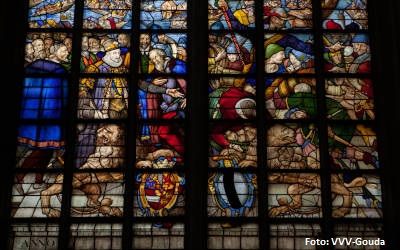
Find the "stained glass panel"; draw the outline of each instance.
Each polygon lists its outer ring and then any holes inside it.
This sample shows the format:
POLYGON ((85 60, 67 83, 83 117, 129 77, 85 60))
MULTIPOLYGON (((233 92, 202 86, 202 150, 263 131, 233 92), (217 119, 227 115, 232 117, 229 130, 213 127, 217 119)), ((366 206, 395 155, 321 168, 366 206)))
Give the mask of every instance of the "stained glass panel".
POLYGON ((256 91, 256 82, 254 78, 243 78, 223 77, 212 79, 209 82, 209 86, 208 90, 209 94, 209 117, 212 119, 254 119, 256 116, 256 103, 255 99, 256 91))
POLYGON ((61 208, 63 175, 61 174, 37 172, 39 173, 16 173, 12 191, 11 205, 12 209, 12 217, 19 218, 46 217, 59 217, 61 208))
POLYGON ((271 236, 270 241, 270 249, 273 250, 316 250, 318 249, 316 245, 305 245, 305 238, 316 239, 322 239, 321 234, 321 229, 320 225, 316 224, 271 224, 270 227, 271 236))
POLYGON ((66 79, 58 78, 25 78, 23 85, 23 90, 21 108, 21 119, 60 119, 64 113, 64 109, 67 103, 67 97, 68 83, 66 79))
POLYGON ((269 168, 274 169, 318 169, 320 165, 319 141, 317 127, 313 124, 276 124, 269 128, 267 132, 267 163, 269 168))
POLYGON ((159 172, 157 173, 142 173, 135 176, 136 186, 134 201, 134 216, 141 217, 154 217, 177 216, 184 215, 185 211, 185 199, 184 195, 185 189, 185 179, 183 175, 175 172, 159 172))
POLYGON ((131 10, 132 6, 132 0, 84 0, 83 28, 88 29, 131 29, 131 24, 132 14, 131 10))
POLYGON ((184 235, 185 231, 183 223, 160 223, 156 224, 144 223, 138 223, 140 224, 135 224, 133 229, 134 233, 133 242, 133 248, 136 249, 146 250, 151 249, 184 249, 184 235))
POLYGON ((187 35, 183 33, 142 33, 140 37, 139 49, 141 54, 140 59, 140 73, 162 73, 185 74, 187 71, 187 35))
POLYGON ((274 173, 268 175, 268 213, 270 217, 291 218, 317 218, 322 217, 321 196, 321 181, 319 175, 310 173, 274 173))
POLYGON ((90 73, 127 73, 129 70, 131 56, 129 51, 130 47, 130 34, 118 33, 111 34, 109 33, 84 33, 82 39, 82 48, 80 66, 81 72, 90 73))
POLYGON ((339 73, 370 73, 371 69, 369 39, 368 35, 364 34, 348 33, 327 33, 323 35, 324 48, 324 55, 323 55, 325 62, 324 68, 326 72, 339 73))
POLYGON ((141 2, 140 17, 141 21, 140 26, 141 29, 187 29, 187 0, 142 0, 141 2))
POLYGON ((257 167, 257 132, 255 127, 249 124, 241 125, 220 124, 216 124, 211 128, 210 137, 209 160, 209 166, 213 168, 238 168, 257 167))
POLYGON ((265 29, 274 30, 302 29, 312 28, 312 0, 288 0, 284 1, 278 0, 264 0, 263 16, 265 29))
POLYGON ((125 131, 123 125, 109 124, 79 124, 77 127, 77 140, 75 162, 75 167, 79 169, 109 169, 123 167, 125 154, 125 131))
POLYGON ((266 78, 266 86, 265 95, 267 114, 267 118, 272 119, 309 119, 314 118, 317 114, 316 85, 316 80, 313 78, 285 78, 280 77, 276 78, 266 78))
POLYGON ((373 88, 371 79, 351 78, 332 78, 325 81, 326 104, 327 112, 327 118, 335 120, 374 120, 375 118, 373 88))
POLYGON ((11 233, 10 237, 11 241, 9 246, 9 250, 15 250, 28 249, 37 250, 41 249, 52 250, 58 250, 58 244, 59 228, 58 224, 50 224, 38 223, 28 224, 22 223, 20 224, 13 224, 11 227, 11 233))
POLYGON ((250 38, 238 33, 237 32, 224 34, 216 33, 210 33, 209 36, 208 67, 208 72, 212 74, 233 74, 254 73, 255 69, 255 57, 253 43, 250 38))
POLYGON ((298 34, 293 33, 285 34, 274 33, 270 34, 265 34, 264 48, 265 50, 265 72, 278 74, 289 73, 296 73, 300 74, 309 73, 314 73, 314 53, 313 49, 314 39, 312 34, 298 34))
POLYGON ((29 125, 20 125, 18 132, 18 145, 16 153, 17 160, 16 165, 17 168, 31 169, 62 168, 64 165, 64 148, 65 144, 64 139, 64 129, 57 125, 39 125, 31 124, 29 125))
POLYGON ((249 173, 233 172, 229 171, 224 173, 219 172, 210 174, 208 181, 208 216, 215 217, 253 217, 258 215, 257 200, 257 179, 255 174, 249 173))
POLYGON ((138 84, 138 118, 145 119, 185 119, 186 101, 187 83, 185 79, 172 77, 148 77, 148 78, 140 80, 138 84))
POLYGON ((71 68, 72 46, 72 38, 71 34, 65 33, 38 33, 28 33, 27 36, 25 46, 25 69, 26 73, 56 73, 60 74, 69 72, 71 68))
POLYGON ((155 125, 151 124, 140 124, 138 130, 136 142, 136 167, 141 168, 170 168, 176 166, 182 166, 184 162, 184 154, 185 150, 184 145, 184 128, 178 124, 159 124, 155 125))
POLYGON ((124 186, 123 182, 124 176, 122 173, 116 172, 80 172, 73 174, 72 183, 72 196, 71 215, 74 217, 96 217, 103 216, 122 217, 124 202, 123 203, 124 186))
POLYGON ((332 168, 337 169, 357 170, 360 169, 377 169, 381 166, 379 164, 377 138, 374 129, 369 126, 361 124, 354 124, 350 125, 332 125, 328 127, 328 140, 330 160, 332 168))
POLYGON ((329 1, 325 0, 321 0, 322 13, 323 23, 323 28, 331 30, 355 30, 368 29, 368 21, 367 4, 367 0, 348 0, 344 1, 340 0, 329 1))
POLYGON ((74 21, 75 0, 29 0, 29 9, 28 20, 30 28, 72 28, 74 21))
POLYGON ((223 224, 212 223, 208 225, 208 249, 231 249, 229 250, 238 249, 250 249, 254 250, 259 249, 259 230, 257 224, 242 224, 236 225, 233 223, 228 222, 223 224))
POLYGON ((127 118, 128 114, 128 88, 126 79, 122 78, 101 78, 97 79, 93 78, 81 78, 79 84, 79 96, 77 112, 78 118, 87 119, 120 119, 127 118))
POLYGON ((209 29, 214 30, 245 30, 249 28, 254 28, 256 20, 255 15, 255 5, 254 0, 208 0, 208 25, 209 29))
POLYGON ((335 194, 332 199, 332 204, 333 208, 332 215, 334 217, 359 218, 382 218, 382 204, 381 181, 377 175, 370 175, 351 172, 347 172, 342 174, 331 174, 331 189, 333 194, 335 194))
POLYGON ((122 224, 89 224, 81 223, 79 224, 72 224, 70 228, 71 232, 71 238, 69 244, 69 249, 89 250, 98 249, 117 250, 122 249, 122 224))

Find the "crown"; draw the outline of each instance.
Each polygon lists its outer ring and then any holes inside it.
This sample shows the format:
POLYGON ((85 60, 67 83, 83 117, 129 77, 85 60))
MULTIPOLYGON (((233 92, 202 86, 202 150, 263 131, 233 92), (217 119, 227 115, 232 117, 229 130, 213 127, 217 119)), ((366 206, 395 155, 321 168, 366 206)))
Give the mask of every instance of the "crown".
POLYGON ((111 39, 107 39, 109 40, 104 41, 102 44, 104 48, 105 52, 111 51, 119 48, 117 42, 111 39))

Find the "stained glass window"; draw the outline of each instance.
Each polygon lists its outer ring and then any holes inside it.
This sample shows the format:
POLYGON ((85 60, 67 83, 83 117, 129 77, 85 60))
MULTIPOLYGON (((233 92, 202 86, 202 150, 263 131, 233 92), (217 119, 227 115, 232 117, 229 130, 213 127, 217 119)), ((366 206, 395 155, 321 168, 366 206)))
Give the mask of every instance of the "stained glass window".
POLYGON ((188 54, 187 15, 187 0, 158 0, 154 1, 142 0, 139 4, 140 20, 138 36, 138 78, 134 80, 135 87, 136 105, 135 113, 137 120, 135 135, 135 151, 134 176, 133 217, 143 220, 133 222, 133 240, 132 244, 134 249, 184 249, 185 241, 184 233, 185 227, 184 218, 186 214, 186 182, 185 171, 188 167, 185 160, 186 131, 185 126, 187 101, 186 96, 188 87, 191 83, 187 80, 188 54))
POLYGON ((255 170, 258 166, 257 155, 257 129, 254 122, 257 114, 256 108, 257 82, 255 75, 256 71, 256 52, 254 31, 256 26, 256 16, 255 1, 243 1, 208 1, 208 26, 209 30, 208 61, 208 71, 210 75, 208 88, 209 96, 209 118, 210 122, 209 133, 209 148, 207 212, 209 218, 208 231, 208 241, 207 245, 209 249, 255 249, 259 248, 258 239, 258 224, 242 224, 242 220, 249 217, 257 217, 260 212, 258 202, 258 180, 255 170))
POLYGON ((374 37, 371 37, 367 0, 80 0, 26 0, 25 27, 19 80, 15 83, 19 88, 16 152, 10 179, 9 249, 220 249, 310 250, 318 247, 305 245, 305 238, 360 237, 371 239, 384 236, 385 180, 381 173, 384 157, 380 149, 381 140, 375 108, 376 79, 372 65, 374 37))
POLYGON ((368 28, 367 1, 306 1, 284 1, 264 0, 265 56, 265 87, 266 123, 269 124, 266 134, 266 161, 267 169, 268 217, 273 218, 303 218, 301 224, 278 224, 270 226, 269 249, 315 249, 315 246, 305 246, 303 238, 320 239, 335 227, 335 235, 358 235, 362 237, 368 230, 361 229, 359 234, 355 233, 352 228, 355 224, 336 226, 332 219, 339 218, 382 218, 382 201, 381 178, 376 171, 380 168, 378 152, 378 142, 373 120, 375 119, 373 82, 371 78, 371 63, 370 36, 364 31, 368 28), (313 223, 310 218, 320 218, 319 223, 313 223))

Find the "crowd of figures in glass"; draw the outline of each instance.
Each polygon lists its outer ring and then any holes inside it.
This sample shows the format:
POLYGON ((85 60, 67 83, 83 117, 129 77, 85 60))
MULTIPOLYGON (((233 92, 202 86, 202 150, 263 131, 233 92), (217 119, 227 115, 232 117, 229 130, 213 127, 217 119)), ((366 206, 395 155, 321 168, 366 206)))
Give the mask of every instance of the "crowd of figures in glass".
POLYGON ((265 72, 278 74, 291 73, 303 74, 308 73, 315 73, 314 64, 314 53, 313 49, 314 39, 312 34, 282 34, 274 33, 272 34, 266 34, 264 43, 265 53, 265 72))
POLYGON ((72 28, 74 19, 75 0, 29 0, 29 15, 28 20, 30 28, 72 28))
POLYGON ((209 34, 209 45, 208 68, 209 73, 214 74, 237 74, 254 73, 255 69, 255 52, 252 41, 249 38, 245 37, 241 34, 234 32, 226 34, 221 34, 213 33, 209 34))
POLYGON ((141 5, 140 20, 141 18, 140 27, 142 29, 152 29, 156 30, 161 29, 187 29, 187 4, 186 0, 141 0, 141 5))
POLYGON ((145 74, 150 73, 187 74, 186 66, 187 54, 187 35, 183 33, 141 33, 139 43, 140 55, 140 73, 145 74))
POLYGON ((131 25, 132 13, 131 15, 132 1, 130 0, 107 0, 109 1, 101 0, 84 0, 83 28, 90 29, 130 29, 131 25))
POLYGON ((130 61, 131 56, 129 51, 130 45, 130 35, 122 33, 118 34, 96 33, 84 33, 82 39, 82 50, 80 62, 80 68, 83 73, 113 73, 117 74, 126 73, 129 71, 130 61))
POLYGON ((367 35, 363 34, 348 33, 344 34, 336 34, 326 33, 323 37, 324 44, 325 48, 324 55, 325 64, 324 68, 326 72, 341 73, 369 73, 371 69, 369 39, 367 35))
POLYGON ((367 4, 367 0, 321 0, 322 13, 323 23, 323 28, 331 30, 361 30, 368 29, 368 21, 367 4))
POLYGON ((255 6, 255 0, 208 0, 208 22, 210 30, 244 30, 255 27, 255 21, 256 21, 254 8, 255 6))
POLYGON ((25 69, 26 73, 56 73, 60 74, 69 72, 71 68, 72 48, 72 36, 67 33, 28 33, 25 45, 25 69))
POLYGON ((140 67, 139 71, 143 74, 171 74, 171 76, 165 77, 150 76, 148 75, 139 80, 138 87, 138 117, 142 119, 181 119, 185 118, 186 96, 187 84, 185 79, 174 75, 182 75, 187 73, 187 43, 187 38, 186 34, 180 33, 162 33, 154 34, 144 33, 140 35, 139 47, 140 49, 140 67))
POLYGON ((264 3, 263 12, 264 28, 270 30, 278 30, 301 29, 308 29, 312 28, 313 21, 312 18, 312 0, 265 0, 264 3))

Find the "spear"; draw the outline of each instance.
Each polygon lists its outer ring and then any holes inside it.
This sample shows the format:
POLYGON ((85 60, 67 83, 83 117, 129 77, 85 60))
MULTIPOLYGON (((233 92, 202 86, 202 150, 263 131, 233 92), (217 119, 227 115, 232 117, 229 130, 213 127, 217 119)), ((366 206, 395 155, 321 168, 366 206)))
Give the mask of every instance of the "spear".
POLYGON ((233 31, 233 27, 230 19, 227 12, 227 9, 224 5, 222 8, 224 17, 226 21, 231 34, 232 40, 234 44, 236 49, 238 52, 240 60, 243 65, 245 65, 245 63, 242 57, 240 47, 237 39, 234 32, 233 31))

